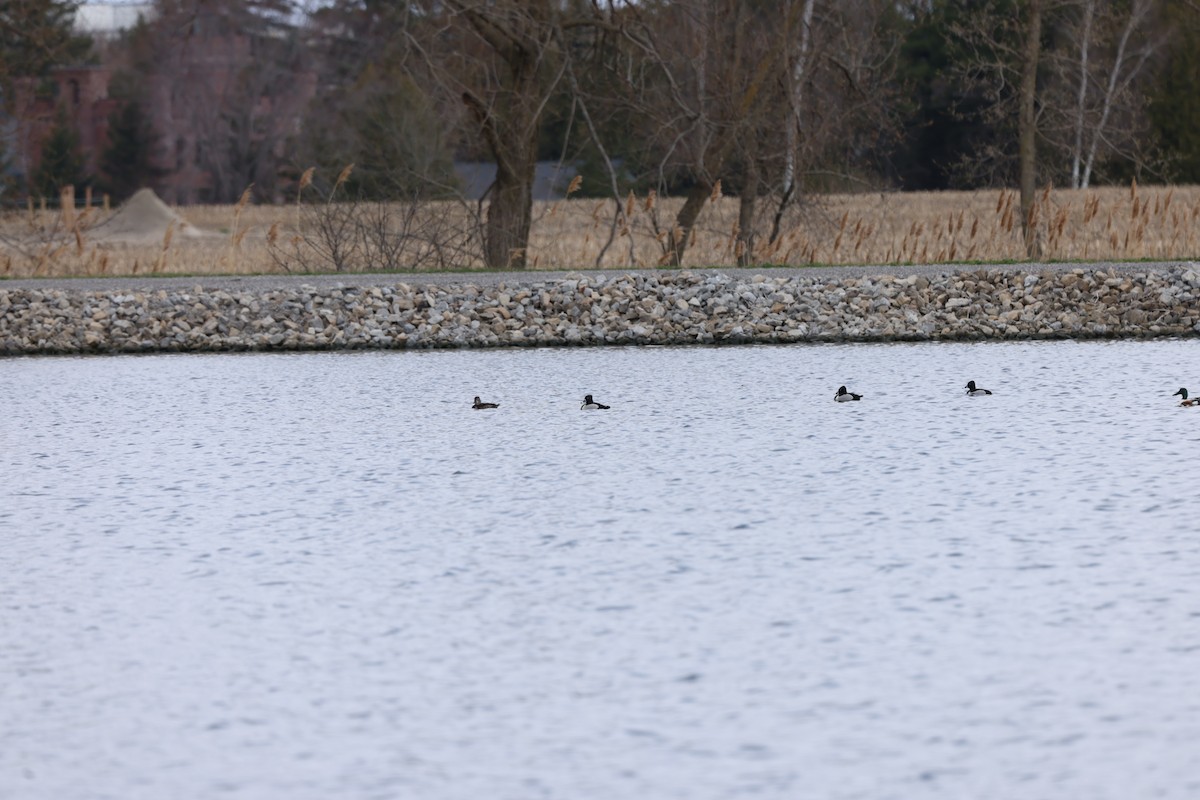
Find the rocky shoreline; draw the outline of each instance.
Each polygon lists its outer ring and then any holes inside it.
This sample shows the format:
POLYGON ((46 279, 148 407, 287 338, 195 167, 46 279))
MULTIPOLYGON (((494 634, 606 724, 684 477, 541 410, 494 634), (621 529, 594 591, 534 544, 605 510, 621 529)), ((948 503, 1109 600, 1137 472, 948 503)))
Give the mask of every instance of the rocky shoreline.
POLYGON ((821 277, 691 273, 572 275, 550 280, 522 279, 483 286, 464 276, 461 283, 381 283, 373 286, 293 287, 243 291, 201 287, 130 291, 86 291, 58 288, 0 288, 0 355, 205 351, 435 348, 652 344, 1004 340, 1042 338, 1119 338, 1200 335, 1200 266, 1185 264, 1165 270, 1138 272, 1083 268, 1040 272, 991 268, 927 276, 821 277))

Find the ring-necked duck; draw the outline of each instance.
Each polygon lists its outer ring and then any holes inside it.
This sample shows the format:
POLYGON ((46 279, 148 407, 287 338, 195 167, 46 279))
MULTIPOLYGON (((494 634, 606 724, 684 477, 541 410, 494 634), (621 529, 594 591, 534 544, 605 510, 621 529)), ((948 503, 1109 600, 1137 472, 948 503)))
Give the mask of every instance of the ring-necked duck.
POLYGON ((965 386, 968 396, 992 395, 992 391, 981 388, 977 388, 975 383, 972 379, 965 386))
POLYGON ((858 401, 862 399, 862 395, 849 392, 846 386, 840 386, 835 396, 835 401, 839 402, 858 401))
POLYGON ((1182 398, 1180 405, 1184 407, 1196 405, 1200 405, 1200 398, 1188 399, 1188 392, 1186 388, 1180 388, 1173 396, 1181 396, 1182 398))
POLYGON ((499 407, 499 403, 481 402, 480 396, 475 396, 472 408, 477 410, 486 409, 494 409, 499 407))
POLYGON ((583 404, 581 406, 581 410, 607 410, 611 407, 594 401, 592 395, 589 394, 585 396, 583 404))

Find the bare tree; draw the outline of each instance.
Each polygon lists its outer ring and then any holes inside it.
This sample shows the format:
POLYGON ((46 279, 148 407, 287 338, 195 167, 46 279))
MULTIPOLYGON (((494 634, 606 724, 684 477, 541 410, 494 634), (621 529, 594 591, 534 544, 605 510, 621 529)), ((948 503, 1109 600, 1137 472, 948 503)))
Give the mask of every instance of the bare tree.
POLYGON ((973 54, 960 65, 990 102, 984 115, 1000 145, 982 159, 1015 160, 1026 252, 1032 259, 1041 253, 1036 231, 1036 195, 1039 184, 1061 179, 1076 188, 1088 187, 1102 158, 1115 155, 1141 160, 1139 134, 1144 128, 1144 81, 1151 76, 1149 67, 1166 42, 1153 20, 1162 0, 1024 0, 1008 3, 987 0, 954 29, 973 54), (1005 120, 1016 120, 1016 153, 1003 148, 1005 120))
POLYGON ((1089 60, 1093 41, 1093 33, 1097 0, 1082 0, 1082 18, 1079 28, 1077 51, 1079 55, 1079 75, 1076 96, 1072 154, 1072 167, 1071 184, 1074 189, 1086 184, 1086 179, 1081 179, 1080 171, 1084 146, 1084 124, 1089 85, 1091 80, 1089 60))
POLYGON ((804 105, 805 87, 809 72, 812 32, 816 0, 802 0, 803 4, 800 19, 800 27, 791 56, 791 68, 788 75, 787 108, 790 115, 786 123, 787 143, 781 196, 771 234, 772 241, 778 237, 782 215, 796 194, 799 151, 805 128, 804 105))
POLYGON ((492 268, 524 268, 532 217, 532 194, 538 151, 538 137, 546 106, 565 75, 564 55, 559 48, 562 26, 586 24, 595 18, 594 8, 543 0, 426 0, 416 4, 422 11, 407 29, 415 57, 409 64, 413 75, 429 92, 458 98, 467 114, 459 121, 466 133, 480 142, 496 166, 496 176, 486 195, 485 262, 492 268))
POLYGON ((1063 127, 1069 129, 1070 185, 1074 188, 1088 188, 1099 156, 1116 153, 1131 155, 1138 141, 1136 120, 1141 117, 1144 94, 1136 90, 1154 56, 1163 49, 1167 36, 1152 24, 1158 0, 1131 0, 1127 3, 1116 3, 1111 0, 1077 0, 1077 19, 1067 26, 1067 36, 1070 46, 1055 54, 1054 61, 1065 78, 1075 73, 1074 101, 1068 110, 1065 103, 1052 102, 1052 108, 1061 111, 1067 122, 1063 127))
POLYGON ((789 72, 780 107, 786 129, 783 164, 771 172, 783 176, 769 187, 778 198, 767 242, 774 243, 779 239, 785 214, 798 199, 805 178, 827 178, 843 182, 853 181, 863 153, 875 150, 896 123, 896 87, 893 82, 897 41, 886 25, 895 5, 884 0, 790 0, 799 10, 784 19, 799 23, 783 31, 788 39, 789 72))
POLYGON ((967 82, 982 94, 987 102, 983 114, 1000 144, 980 159, 994 167, 1010 159, 1015 160, 1023 236, 1028 257, 1037 257, 1039 245, 1033 216, 1038 179, 1038 145, 1045 106, 1039 103, 1039 71, 1042 61, 1043 22, 1048 13, 1065 0, 985 0, 952 27, 959 40, 970 50, 970 55, 958 66, 967 82), (1015 126, 1016 153, 1004 147, 1003 130, 1012 131, 1015 126))
MULTIPOLYGON (((778 30, 785 28, 767 8, 734 0, 682 0, 656 4, 627 3, 614 18, 623 53, 611 63, 623 89, 619 98, 633 108, 633 116, 644 122, 647 148, 656 153, 659 189, 665 192, 670 175, 681 174, 689 185, 683 203, 670 230, 661 231, 665 264, 680 266, 698 219, 708 201, 719 194, 722 174, 733 172, 735 160, 740 164, 741 188, 749 198, 758 195, 757 134, 772 105, 768 97, 779 88, 787 62, 787 40, 778 30)), ((752 203, 746 213, 747 221, 754 216, 752 203)), ((790 4, 793 18, 798 6, 790 4)))

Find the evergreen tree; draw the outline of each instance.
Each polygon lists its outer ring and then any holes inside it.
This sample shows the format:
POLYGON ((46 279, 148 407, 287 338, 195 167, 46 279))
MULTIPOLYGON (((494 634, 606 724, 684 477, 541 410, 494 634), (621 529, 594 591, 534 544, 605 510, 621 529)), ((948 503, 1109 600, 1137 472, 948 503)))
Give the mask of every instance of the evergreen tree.
POLYGON ((356 180, 366 196, 381 198, 444 194, 454 181, 449 148, 428 100, 414 83, 402 75, 385 73, 366 79, 356 107, 341 122, 350 130, 358 151, 356 155, 358 166, 352 180, 356 180))
POLYGON ((890 162, 888 172, 895 183, 905 190, 938 190, 952 188, 972 188, 1008 178, 1009 168, 1003 165, 1016 138, 1015 117, 1004 110, 1010 90, 995 88, 1009 85, 997 79, 986 85, 978 80, 985 64, 992 71, 1004 62, 1004 52, 1016 50, 1010 33, 997 23, 990 43, 975 32, 986 25, 972 21, 986 14, 1011 13, 1010 4, 1005 0, 987 6, 970 0, 947 0, 935 4, 911 3, 908 25, 898 30, 897 76, 908 100, 901 100, 898 111, 903 116, 902 134, 884 158, 890 162), (1004 48, 988 48, 1008 35, 1004 48))
MULTIPOLYGON (((91 48, 91 38, 73 33, 73 21, 78 3, 73 0, 5 0, 0 5, 0 90, 8 89, 12 79, 20 77, 39 77, 45 75, 52 66, 84 60, 91 48)), ((11 92, 3 91, 5 97, 11 97, 11 92)))
POLYGON ((368 66, 353 85, 341 90, 326 102, 318 101, 311 106, 301 153, 305 163, 319 167, 319 175, 334 176, 349 163, 356 164, 345 187, 348 193, 368 199, 388 199, 450 195, 455 187, 452 144, 428 97, 402 70, 389 63, 368 66))
POLYGON ((157 174, 150 162, 150 150, 152 139, 151 129, 139 103, 135 101, 129 101, 113 112, 109 119, 108 136, 108 145, 101 154, 100 167, 101 174, 100 188, 114 196, 118 201, 126 199, 153 179, 157 174))
POLYGON ((1200 99, 1195 90, 1200 83, 1200 21, 1177 8, 1171 21, 1176 25, 1177 34, 1149 107, 1149 116, 1159 144, 1168 163, 1170 178, 1185 183, 1200 183, 1200 99))
POLYGON ((82 157, 77 134, 64 113, 60 110, 54 127, 42 148, 40 162, 31 179, 30 191, 35 195, 51 198, 56 198, 63 188, 70 186, 81 187, 86 181, 82 157))
POLYGON ((6 131, 0 128, 0 208, 12 201, 12 194, 16 187, 15 177, 13 173, 13 166, 10 154, 10 146, 6 136, 6 131))

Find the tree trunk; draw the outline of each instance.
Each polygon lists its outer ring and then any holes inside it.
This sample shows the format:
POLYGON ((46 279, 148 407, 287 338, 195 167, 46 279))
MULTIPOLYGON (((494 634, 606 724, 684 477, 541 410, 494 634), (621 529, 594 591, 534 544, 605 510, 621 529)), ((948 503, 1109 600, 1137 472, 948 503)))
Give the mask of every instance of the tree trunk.
POLYGON ((746 192, 739 197, 739 229, 737 237, 737 250, 736 259, 738 266, 743 267, 751 266, 754 262, 754 244, 755 240, 754 221, 757 197, 755 193, 746 192))
POLYGON ((774 243, 781 232, 781 223, 785 211, 797 192, 797 166, 803 123, 803 97, 811 38, 815 0, 803 0, 800 40, 789 77, 789 118, 786 124, 786 145, 782 195, 775 214, 769 240, 774 243))
POLYGON ((745 169, 744 182, 739 199, 739 211, 737 241, 737 264, 743 268, 754 263, 755 223, 756 204, 759 188, 759 175, 757 166, 751 158, 745 169))
POLYGON ((538 125, 546 101, 561 73, 547 84, 538 73, 547 56, 544 51, 556 37, 557 13, 552 2, 453 2, 446 5, 464 17, 484 43, 493 51, 496 61, 493 72, 480 82, 487 88, 482 97, 469 89, 461 97, 479 124, 481 135, 497 165, 496 177, 489 191, 484 248, 485 265, 493 269, 523 269, 527 264, 527 249, 532 220, 532 193, 537 157, 538 125))
POLYGON ((497 166, 496 177, 488 193, 488 205, 485 229, 484 256, 486 264, 491 269, 523 269, 526 265, 528 241, 532 219, 532 189, 535 175, 537 150, 536 65, 518 52, 509 54, 508 66, 512 76, 512 87, 509 93, 510 102, 504 108, 488 107, 470 92, 464 93, 463 100, 478 120, 484 140, 497 166))
POLYGON ((675 228, 670 235, 667 262, 669 266, 678 267, 682 265, 683 255, 689 243, 695 223, 712 192, 713 185, 707 181, 697 181, 689 191, 684 204, 677 215, 675 228))
POLYGON ((1028 18, 1022 55, 1022 69, 1019 99, 1018 131, 1020 199, 1023 231, 1027 256, 1032 259, 1040 256, 1040 245, 1032 216, 1036 190, 1036 119, 1035 106, 1042 20, 1042 0, 1028 0, 1028 18))
POLYGON ((514 147, 498 165, 496 178, 489 195, 486 226, 485 257, 488 267, 495 269, 522 269, 527 265, 526 254, 532 219, 532 188, 535 174, 536 150, 531 150, 535 157, 530 157, 530 148, 514 147))

